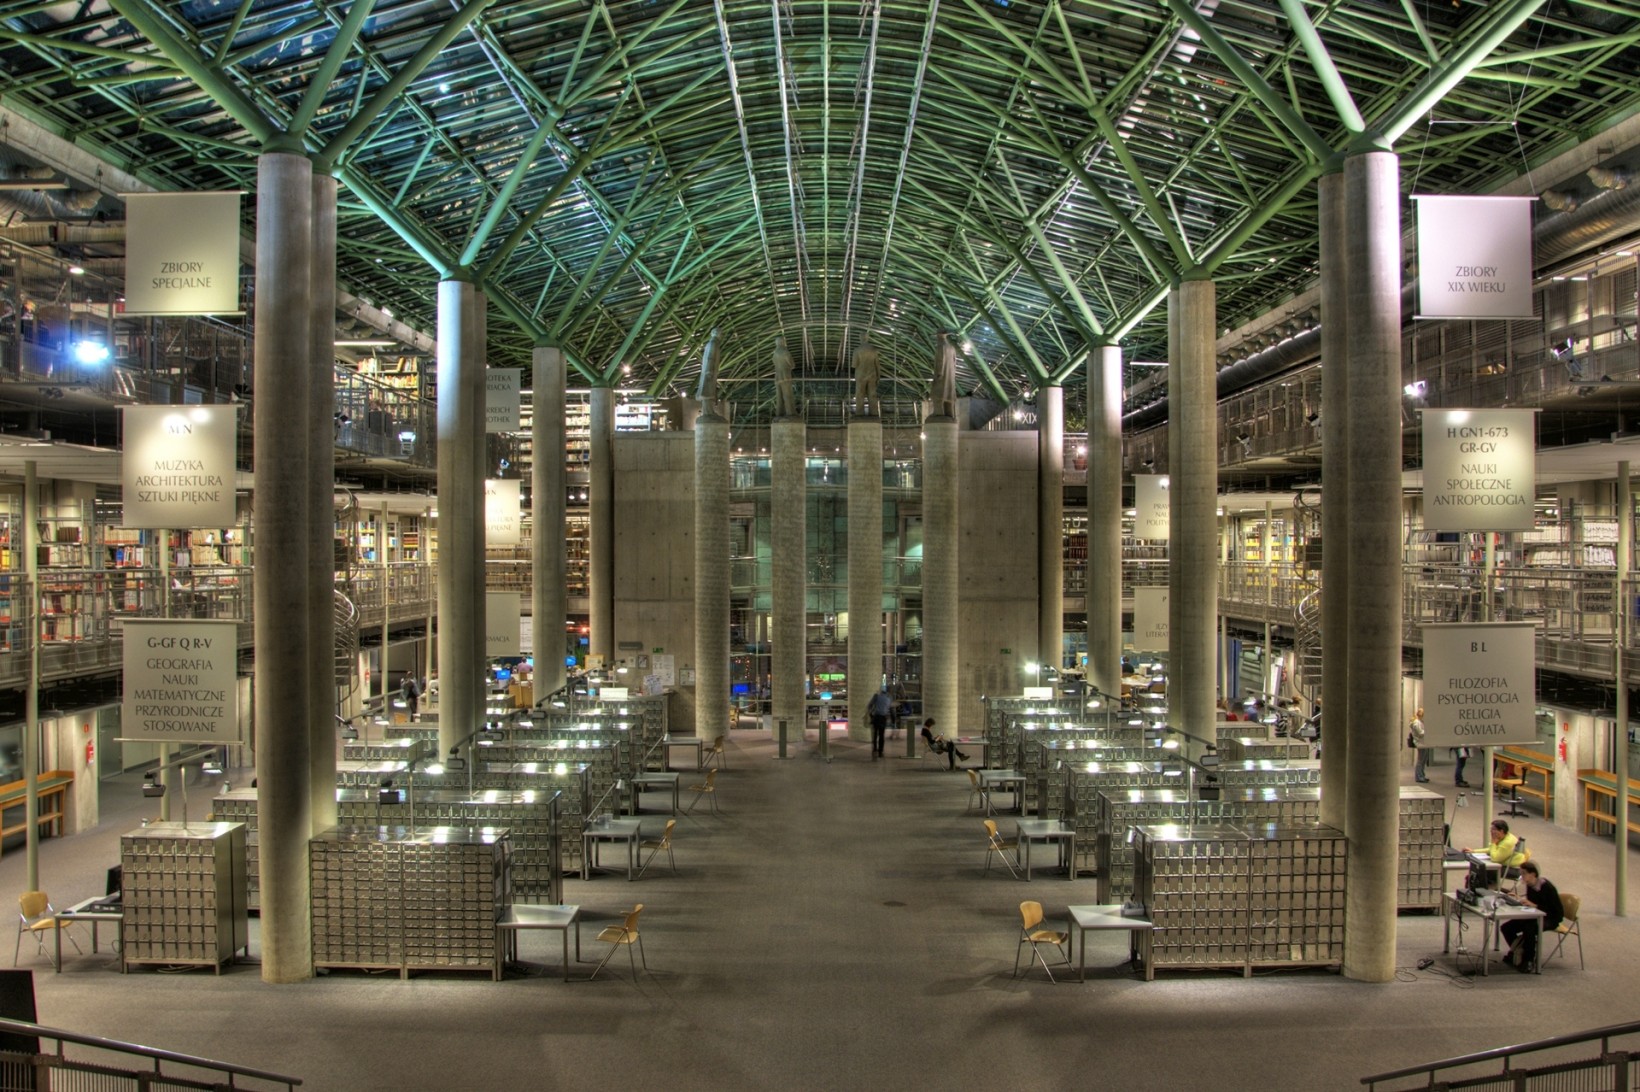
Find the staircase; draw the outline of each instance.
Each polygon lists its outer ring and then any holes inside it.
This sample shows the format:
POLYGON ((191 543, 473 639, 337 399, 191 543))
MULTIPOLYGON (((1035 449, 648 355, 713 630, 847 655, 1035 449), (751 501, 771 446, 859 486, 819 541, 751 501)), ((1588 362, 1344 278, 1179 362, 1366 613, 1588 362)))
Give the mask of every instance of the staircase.
POLYGON ((1320 563, 1321 525, 1320 495, 1312 490, 1301 490, 1294 496, 1295 540, 1306 544, 1304 554, 1297 559, 1296 570, 1311 590, 1300 599, 1296 611, 1295 653, 1298 688, 1312 706, 1320 694, 1322 675, 1322 596, 1320 563))
POLYGON ((1640 1039, 1614 1045, 1613 1040, 1640 1035, 1640 1023, 1627 1023, 1464 1055, 1362 1078, 1360 1083, 1375 1092, 1410 1092, 1414 1089, 1482 1089, 1515 1092, 1558 1092, 1570 1089, 1605 1090, 1634 1088, 1632 1074, 1640 1073, 1640 1039), (1577 1047, 1587 1054, 1579 1059, 1577 1047))

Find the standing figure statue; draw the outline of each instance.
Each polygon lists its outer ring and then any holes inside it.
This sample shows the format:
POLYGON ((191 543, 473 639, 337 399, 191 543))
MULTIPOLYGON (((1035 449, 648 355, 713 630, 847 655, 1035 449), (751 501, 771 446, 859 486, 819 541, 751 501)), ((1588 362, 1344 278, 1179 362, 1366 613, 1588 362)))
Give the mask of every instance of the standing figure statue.
POLYGON ((880 415, 881 411, 878 389, 880 374, 880 356, 868 333, 863 335, 860 343, 853 355, 854 374, 856 383, 854 409, 856 416, 874 412, 880 415))
POLYGON ((717 410, 717 375, 719 352, 719 329, 715 325, 711 331, 703 352, 701 371, 696 397, 701 404, 701 412, 707 414, 715 414, 717 410))
POLYGON ((786 347, 783 337, 776 335, 773 354, 778 416, 797 416, 799 412, 795 393, 793 373, 794 365, 792 355, 786 347))
POLYGON ((948 331, 939 331, 929 398, 930 402, 930 416, 956 417, 956 397, 955 374, 956 350, 948 331))

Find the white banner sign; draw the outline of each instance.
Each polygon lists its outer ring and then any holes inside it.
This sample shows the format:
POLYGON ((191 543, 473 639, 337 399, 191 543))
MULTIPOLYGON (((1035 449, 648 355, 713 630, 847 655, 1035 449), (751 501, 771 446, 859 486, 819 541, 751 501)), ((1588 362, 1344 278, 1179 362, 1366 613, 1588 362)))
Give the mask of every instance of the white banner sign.
POLYGON ((1423 697, 1426 746, 1480 746, 1535 743, 1535 624, 1526 622, 1434 624, 1423 626, 1425 672, 1423 697))
POLYGON ((123 624, 123 698, 121 739, 231 744, 240 742, 237 726, 237 622, 158 619, 127 619, 123 624))
POLYGON ((521 481, 517 479, 491 479, 485 481, 485 507, 486 543, 492 546, 521 544, 521 481))
POLYGON ((486 596, 486 656, 492 658, 522 655, 521 646, 521 592, 488 592, 486 596))
POLYGON ((1137 587, 1133 589, 1134 618, 1134 646, 1136 650, 1152 652, 1168 652, 1170 627, 1169 616, 1169 589, 1164 586, 1150 587, 1137 587))
POLYGON ((126 244, 125 313, 136 315, 242 314, 239 289, 241 225, 240 221, 241 193, 233 192, 126 194, 125 240, 126 244))
POLYGON ((521 369, 511 368, 487 368, 486 373, 487 399, 486 404, 486 433, 515 432, 521 429, 521 369))
POLYGON ((653 671, 660 679, 663 687, 674 687, 678 685, 678 676, 675 664, 675 658, 672 654, 655 653, 652 657, 652 665, 653 671))
POLYGON ((1533 251, 1531 218, 1533 197, 1445 195, 1413 195, 1417 204, 1419 319, 1533 319, 1532 290, 1533 251))
POLYGON ((1439 410, 1424 410, 1423 421, 1424 528, 1431 531, 1523 531, 1533 529, 1535 485, 1535 424, 1533 409, 1439 410))
POLYGON ((1134 534, 1136 538, 1153 541, 1168 541, 1170 537, 1170 509, 1169 478, 1165 475, 1135 475, 1135 513, 1134 534))
POLYGON ((124 449, 122 463, 123 507, 122 526, 130 528, 225 528, 235 526, 235 447, 238 408, 234 406, 129 406, 123 408, 124 449))

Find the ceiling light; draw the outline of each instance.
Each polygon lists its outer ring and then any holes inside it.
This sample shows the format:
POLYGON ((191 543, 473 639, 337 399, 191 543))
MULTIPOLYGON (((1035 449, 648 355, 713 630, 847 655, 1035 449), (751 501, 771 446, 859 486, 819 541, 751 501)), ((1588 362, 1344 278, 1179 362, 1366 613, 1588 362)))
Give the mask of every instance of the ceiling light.
POLYGON ((332 343, 337 347, 388 347, 398 344, 394 339, 338 339, 332 343))
POLYGON ((1417 380, 1407 384, 1403 388, 1403 392, 1406 397, 1413 398, 1421 398, 1427 393, 1427 382, 1424 380, 1417 380))

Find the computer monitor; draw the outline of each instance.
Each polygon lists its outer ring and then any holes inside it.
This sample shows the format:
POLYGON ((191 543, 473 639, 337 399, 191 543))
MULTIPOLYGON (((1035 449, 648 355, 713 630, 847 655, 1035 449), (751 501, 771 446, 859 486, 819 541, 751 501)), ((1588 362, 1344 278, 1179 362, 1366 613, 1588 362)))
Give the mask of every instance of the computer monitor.
POLYGON ((122 865, 116 865, 107 870, 105 897, 122 895, 123 870, 122 865))
POLYGON ((1491 887, 1491 870, 1481 861, 1471 859, 1469 867, 1466 885, 1472 891, 1484 891, 1491 887))

